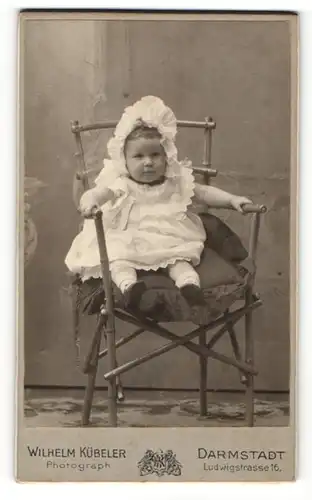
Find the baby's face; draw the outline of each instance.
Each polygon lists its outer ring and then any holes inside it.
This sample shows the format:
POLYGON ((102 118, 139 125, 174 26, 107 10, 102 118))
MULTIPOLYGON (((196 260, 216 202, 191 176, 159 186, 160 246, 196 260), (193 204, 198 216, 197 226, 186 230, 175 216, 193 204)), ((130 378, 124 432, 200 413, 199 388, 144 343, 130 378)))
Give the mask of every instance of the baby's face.
POLYGON ((166 154, 158 138, 148 138, 140 137, 140 138, 129 140, 126 145, 125 154, 126 165, 131 177, 136 181, 144 183, 151 183, 161 179, 165 175, 166 167, 166 154))

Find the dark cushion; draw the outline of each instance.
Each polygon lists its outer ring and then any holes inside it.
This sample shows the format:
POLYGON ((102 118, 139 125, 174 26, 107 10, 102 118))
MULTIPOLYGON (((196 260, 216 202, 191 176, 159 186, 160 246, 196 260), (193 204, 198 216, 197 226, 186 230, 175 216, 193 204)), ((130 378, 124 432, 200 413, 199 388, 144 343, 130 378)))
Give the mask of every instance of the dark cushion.
POLYGON ((227 261, 238 263, 247 258, 248 254, 239 237, 220 219, 214 215, 205 213, 206 214, 200 213, 200 216, 205 228, 207 236, 206 245, 227 261))

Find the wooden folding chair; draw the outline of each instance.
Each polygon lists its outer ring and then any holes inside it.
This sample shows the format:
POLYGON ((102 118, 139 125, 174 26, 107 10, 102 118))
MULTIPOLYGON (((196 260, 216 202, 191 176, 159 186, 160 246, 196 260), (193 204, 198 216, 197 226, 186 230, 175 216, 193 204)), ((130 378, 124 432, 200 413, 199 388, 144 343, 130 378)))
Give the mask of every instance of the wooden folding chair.
MULTIPOLYGON (((252 214, 248 255, 249 266, 245 274, 242 295, 243 305, 230 311, 230 307, 226 307, 221 314, 206 325, 200 325, 195 330, 180 337, 160 325, 157 320, 142 316, 138 317, 117 306, 114 299, 110 273, 101 210, 93 216, 98 241, 102 276, 102 288, 105 298, 98 309, 97 324, 83 368, 88 378, 85 394, 82 418, 82 425, 88 425, 89 423, 95 385, 98 363, 101 358, 107 357, 108 368, 104 376, 108 384, 108 402, 109 426, 116 427, 118 402, 124 398, 120 375, 131 369, 174 349, 182 345, 198 356, 200 372, 199 383, 200 405, 200 416, 207 416, 207 361, 209 357, 237 368, 241 376, 241 382, 245 385, 246 425, 253 426, 254 422, 254 377, 257 373, 254 364, 254 346, 252 322, 252 312, 263 304, 253 289, 256 270, 256 256, 261 214, 267 211, 264 205, 246 205, 244 211, 252 214), (144 355, 118 366, 116 359, 116 349, 129 342, 146 331, 152 332, 170 342, 144 355), (134 332, 116 341, 115 317, 138 327, 134 332), (229 335, 234 357, 228 357, 212 349, 225 333, 229 335), (242 317, 245 321, 245 351, 243 357, 234 326, 242 317), (217 327, 220 328, 207 343, 207 332, 217 327), (101 351, 103 332, 106 339, 106 348, 101 351), (198 343, 193 342, 197 337, 198 343)), ((211 177, 217 176, 217 171, 211 168, 212 134, 217 124, 210 118, 202 122, 190 121, 177 121, 177 127, 202 129, 204 133, 204 152, 202 166, 194 167, 194 172, 203 176, 205 182, 209 184, 211 177)), ((117 121, 110 121, 81 126, 77 120, 71 124, 71 130, 74 135, 77 151, 78 169, 76 177, 84 190, 89 188, 88 176, 89 172, 86 167, 82 139, 82 133, 115 128, 117 121)), ((76 338, 78 338, 77 327, 78 309, 74 307, 76 338)), ((75 199, 76 207, 79 203, 79 199, 75 199)))

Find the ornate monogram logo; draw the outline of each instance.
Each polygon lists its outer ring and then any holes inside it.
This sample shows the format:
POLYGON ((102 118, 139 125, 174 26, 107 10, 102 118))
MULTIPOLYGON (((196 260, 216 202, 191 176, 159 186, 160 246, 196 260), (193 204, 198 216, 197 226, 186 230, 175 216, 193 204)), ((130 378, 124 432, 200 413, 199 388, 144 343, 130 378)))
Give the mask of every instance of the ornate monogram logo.
POLYGON ((155 474, 159 477, 166 475, 181 476, 182 464, 177 460, 175 455, 172 450, 168 450, 164 452, 163 450, 159 450, 155 452, 152 450, 147 450, 144 455, 142 459, 138 463, 138 467, 140 471, 140 475, 144 476, 152 474, 155 474))

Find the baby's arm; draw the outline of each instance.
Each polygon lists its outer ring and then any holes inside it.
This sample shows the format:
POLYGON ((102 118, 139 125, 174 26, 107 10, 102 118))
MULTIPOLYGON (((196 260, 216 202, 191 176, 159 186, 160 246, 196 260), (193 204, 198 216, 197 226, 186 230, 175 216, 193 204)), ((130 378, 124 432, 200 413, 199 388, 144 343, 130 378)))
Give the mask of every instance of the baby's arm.
POLYGON ((242 208, 244 204, 253 203, 247 198, 243 197, 234 195, 212 186, 203 185, 195 183, 194 194, 198 200, 205 203, 212 208, 231 208, 243 213, 243 208, 242 208))
POLYGON ((107 188, 97 186, 93 188, 86 191, 82 196, 80 200, 80 210, 83 216, 87 217, 92 215, 93 212, 101 207, 102 205, 115 197, 113 191, 107 188))

